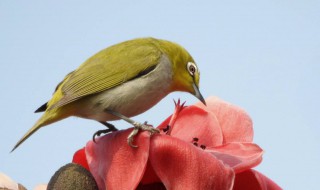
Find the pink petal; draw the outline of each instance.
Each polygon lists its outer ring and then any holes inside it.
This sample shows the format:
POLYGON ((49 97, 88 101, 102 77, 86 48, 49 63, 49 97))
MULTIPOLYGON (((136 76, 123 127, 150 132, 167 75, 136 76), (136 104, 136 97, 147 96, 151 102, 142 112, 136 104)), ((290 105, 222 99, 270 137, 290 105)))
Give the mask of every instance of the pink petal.
POLYGON ((229 189, 232 187, 234 176, 233 170, 223 164, 212 155, 193 145, 172 137, 165 135, 152 136, 150 152, 150 159, 154 170, 168 190, 202 189, 219 190, 229 189))
POLYGON ((224 163, 226 164, 234 169, 235 173, 239 173, 245 170, 247 170, 258 165, 262 161, 262 157, 263 151, 258 145, 251 143, 229 143, 219 147, 208 148, 208 146, 205 151, 212 153, 212 154, 224 163))
POLYGON ((233 190, 281 190, 282 188, 280 187, 270 179, 265 176, 262 174, 254 170, 248 170, 241 173, 236 174, 235 181, 234 185, 233 190))
POLYGON ((148 160, 144 175, 143 174, 143 178, 141 180, 140 184, 150 184, 157 183, 161 182, 161 181, 157 175, 156 174, 150 162, 150 160, 148 160))
MULTIPOLYGON (((199 146, 201 145, 210 146, 212 147, 222 145, 223 138, 221 129, 217 119, 212 113, 205 110, 196 106, 190 106, 183 109, 176 118, 176 120, 171 128, 171 136, 178 138, 187 142, 193 142, 195 137, 199 140, 197 142, 199 146)), ((167 125, 169 120, 169 118, 159 126, 160 129, 167 125)))
POLYGON ((223 141, 224 143, 233 142, 252 142, 253 138, 253 128, 252 121, 250 117, 244 110, 237 106, 228 103, 216 97, 209 97, 206 99, 207 107, 200 102, 195 105, 199 107, 212 112, 217 118, 220 124, 223 134, 224 139, 223 141))
POLYGON ((88 170, 89 170, 88 162, 87 161, 85 152, 85 148, 83 148, 79 150, 74 154, 72 162, 80 165, 88 170))
POLYGON ((135 138, 134 143, 140 147, 136 148, 132 148, 127 143, 127 138, 132 129, 133 128, 122 131, 114 132, 97 139, 97 144, 92 141, 87 142, 86 150, 87 158, 91 173, 92 173, 100 189, 106 189, 110 190, 114 189, 121 190, 126 190, 135 189, 143 176, 147 163, 149 152, 150 134, 146 132, 139 133, 135 138))
POLYGON ((160 131, 163 131, 164 129, 168 130, 163 133, 163 134, 167 134, 170 135, 171 133, 172 128, 173 128, 178 116, 180 113, 186 106, 184 106, 185 102, 181 104, 180 103, 180 99, 178 99, 178 103, 177 101, 176 103, 174 99, 175 108, 174 113, 170 116, 157 127, 160 131), (169 129, 166 127, 170 126, 169 129))
POLYGON ((174 113, 171 117, 169 124, 170 127, 171 125, 171 128, 169 130, 167 134, 169 134, 170 135, 176 121, 178 116, 183 109, 185 108, 184 103, 185 105, 185 102, 181 104, 180 103, 180 99, 178 99, 178 102, 175 102, 174 100, 175 105, 175 109, 174 113))

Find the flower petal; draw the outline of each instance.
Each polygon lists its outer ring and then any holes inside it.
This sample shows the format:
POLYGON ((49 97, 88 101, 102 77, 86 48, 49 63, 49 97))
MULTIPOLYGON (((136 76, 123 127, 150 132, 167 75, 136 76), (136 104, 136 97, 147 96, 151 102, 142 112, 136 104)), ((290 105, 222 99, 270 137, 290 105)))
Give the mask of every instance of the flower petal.
MULTIPOLYGON (((196 137, 198 146, 199 145, 212 146, 210 147, 222 145, 223 138, 221 129, 217 119, 212 113, 205 110, 196 106, 190 106, 183 109, 176 118, 176 121, 174 122, 174 126, 170 126, 171 128, 171 136, 178 138, 187 142, 193 142, 196 137)), ((158 127, 161 129, 164 128, 169 123, 170 117, 158 127)))
POLYGON ((186 106, 184 106, 185 102, 181 104, 180 103, 180 99, 178 99, 178 102, 175 102, 174 100, 175 106, 175 110, 171 117, 170 121, 168 125, 171 126, 171 127, 168 132, 169 133, 166 133, 170 135, 178 116, 180 113, 186 106))
POLYGON ((89 170, 88 162, 87 161, 85 152, 85 148, 83 148, 79 150, 74 154, 72 162, 80 165, 86 169, 89 170))
POLYGON ((156 174, 150 162, 150 160, 148 160, 144 175, 143 176, 143 177, 140 182, 141 185, 148 184, 158 183, 161 182, 161 181, 157 175, 156 174))
POLYGON ((172 126, 173 128, 178 116, 183 109, 187 107, 188 106, 184 106, 185 102, 181 104, 180 103, 180 99, 178 99, 178 103, 177 101, 176 103, 174 99, 175 108, 174 113, 165 120, 157 127, 160 131, 161 132, 163 132, 163 134, 171 134, 172 126))
POLYGON ((265 176, 262 174, 254 170, 249 170, 236 174, 235 181, 234 185, 233 190, 244 190, 242 189, 249 190, 281 190, 282 188, 280 187, 270 179, 265 176))
POLYGON ((126 190, 135 189, 138 185, 144 173, 149 155, 150 135, 146 132, 142 132, 135 136, 135 143, 139 148, 132 148, 127 143, 127 138, 132 129, 133 128, 122 131, 118 131, 104 136, 96 140, 97 144, 90 140, 87 144, 86 149, 87 158, 90 170, 94 177, 100 189, 106 189, 110 190, 114 189, 121 190, 126 190))
POLYGON ((252 143, 228 143, 228 144, 218 147, 209 148, 207 147, 205 151, 210 152, 214 155, 225 164, 226 164, 234 169, 235 173, 239 173, 245 170, 247 170, 261 163, 262 159, 263 150, 257 145, 252 143))
POLYGON ((209 97, 206 99, 207 107, 200 102, 195 105, 201 108, 210 111, 216 116, 220 124, 223 134, 224 139, 223 140, 224 143, 233 142, 252 142, 253 138, 253 130, 252 121, 250 117, 244 110, 237 106, 228 103, 216 97, 209 97))
POLYGON ((150 160, 155 172, 168 190, 193 189, 213 189, 222 190, 231 188, 233 184, 234 174, 232 169, 226 166, 212 155, 193 145, 172 137, 165 135, 152 136, 150 151, 150 160))

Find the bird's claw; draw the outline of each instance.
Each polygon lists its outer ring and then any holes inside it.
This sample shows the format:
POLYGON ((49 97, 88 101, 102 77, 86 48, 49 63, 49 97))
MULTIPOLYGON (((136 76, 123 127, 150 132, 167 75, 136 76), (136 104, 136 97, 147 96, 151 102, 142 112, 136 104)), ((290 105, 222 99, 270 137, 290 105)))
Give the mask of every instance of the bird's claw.
POLYGON ((134 137, 136 136, 139 131, 139 130, 146 131, 150 132, 150 135, 152 135, 156 133, 160 133, 160 131, 152 126, 152 125, 147 124, 147 122, 144 122, 143 124, 136 122, 132 125, 134 125, 134 129, 133 130, 129 135, 127 139, 128 145, 134 148, 137 148, 138 146, 133 144, 134 137))
POLYGON ((103 130, 98 130, 98 131, 94 133, 92 138, 95 143, 96 143, 95 139, 97 135, 98 137, 102 134, 105 134, 110 133, 116 131, 118 131, 118 129, 113 125, 109 123, 105 122, 99 122, 108 128, 103 130))
POLYGON ((111 132, 114 130, 108 129, 103 129, 105 130, 100 130, 96 131, 93 135, 92 139, 96 144, 96 142, 95 138, 101 136, 101 134, 106 134, 111 132))

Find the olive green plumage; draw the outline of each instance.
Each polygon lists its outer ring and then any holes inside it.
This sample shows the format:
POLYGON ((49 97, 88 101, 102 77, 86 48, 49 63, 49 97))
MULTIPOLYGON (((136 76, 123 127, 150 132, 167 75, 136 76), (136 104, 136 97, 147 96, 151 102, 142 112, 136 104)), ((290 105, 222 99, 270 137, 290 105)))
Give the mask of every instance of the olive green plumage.
POLYGON ((123 42, 109 47, 99 52, 87 60, 74 71, 68 74, 56 88, 52 98, 45 104, 35 111, 38 112, 45 111, 38 121, 22 138, 16 145, 13 150, 19 146, 20 144, 41 127, 60 120, 70 116, 76 116, 96 120, 102 122, 117 119, 104 111, 106 109, 110 109, 114 111, 130 117, 142 113, 154 105, 169 93, 175 91, 183 91, 188 92, 196 96, 202 101, 204 101, 198 89, 199 83, 199 72, 192 57, 184 48, 177 44, 168 41, 151 38, 140 38, 123 42), (192 66, 194 70, 189 71, 192 66))

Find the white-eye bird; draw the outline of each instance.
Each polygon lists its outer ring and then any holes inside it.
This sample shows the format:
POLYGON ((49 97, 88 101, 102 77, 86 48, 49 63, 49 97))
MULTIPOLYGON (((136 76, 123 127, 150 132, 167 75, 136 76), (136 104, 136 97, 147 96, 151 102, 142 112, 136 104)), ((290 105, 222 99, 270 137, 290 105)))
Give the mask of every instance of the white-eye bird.
POLYGON ((40 112, 44 111, 44 113, 31 129, 19 140, 12 150, 14 150, 29 137, 35 132, 42 127, 66 118, 72 116, 95 120, 105 125, 109 129, 99 131, 94 135, 98 135, 117 130, 115 127, 107 122, 108 121, 123 119, 135 126, 128 138, 128 142, 132 147, 133 136, 140 130, 146 130, 152 133, 158 132, 158 130, 145 123, 143 124, 135 122, 128 118, 144 112, 152 107, 168 94, 175 91, 181 91, 188 92, 192 94, 205 104, 205 102, 199 90, 199 70, 192 57, 184 48, 177 44, 169 41, 152 38, 139 38, 120 43, 109 47, 97 53, 87 60, 74 71, 70 73, 58 84, 52 97, 49 101, 37 109, 35 112, 40 112))

